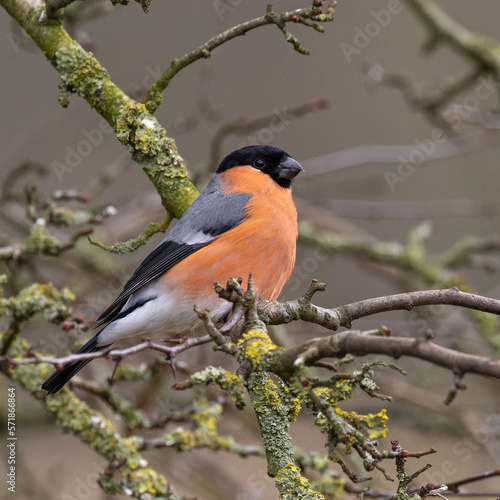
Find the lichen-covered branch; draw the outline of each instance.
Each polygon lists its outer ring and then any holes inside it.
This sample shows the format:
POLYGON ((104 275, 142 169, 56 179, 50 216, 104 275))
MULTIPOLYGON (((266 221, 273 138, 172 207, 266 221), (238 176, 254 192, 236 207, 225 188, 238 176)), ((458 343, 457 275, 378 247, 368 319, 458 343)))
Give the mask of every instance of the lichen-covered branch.
POLYGON ((165 220, 157 223, 149 223, 143 234, 126 241, 119 241, 110 246, 107 246, 97 241, 95 241, 89 238, 90 243, 110 252, 118 254, 123 254, 133 252, 141 246, 146 244, 150 237, 159 232, 165 232, 169 226, 172 219, 171 215, 169 213, 165 220))
MULTIPOLYGON (((245 307, 245 327, 239 340, 234 344, 220 334, 208 315, 199 313, 218 349, 236 357, 241 364, 237 372, 243 380, 258 420, 266 454, 269 475, 276 478, 276 484, 283 498, 296 498, 287 487, 292 486, 296 492, 299 484, 304 498, 322 498, 301 475, 295 463, 295 453, 291 446, 288 427, 295 419, 301 407, 305 405, 316 418, 316 424, 326 436, 330 459, 340 464, 349 477, 356 481, 361 480, 351 473, 339 454, 338 447, 344 447, 347 453, 353 448, 362 459, 366 471, 378 469, 388 476, 380 464, 382 460, 424 456, 435 452, 434 449, 416 452, 379 451, 375 440, 386 435, 385 424, 387 417, 384 410, 374 415, 360 415, 354 412, 342 411, 338 403, 351 397, 356 386, 371 396, 385 399, 389 398, 380 394, 374 380, 374 367, 381 366, 397 369, 394 365, 382 362, 370 362, 352 373, 340 373, 336 371, 329 379, 321 380, 307 376, 306 367, 315 366, 317 361, 324 358, 342 358, 351 351, 351 337, 362 337, 378 340, 377 336, 351 332, 344 332, 325 339, 314 339, 295 348, 285 349, 274 344, 267 334, 265 326, 255 313, 255 301, 250 290, 243 292, 235 280, 228 280, 228 289, 216 284, 216 293, 237 305, 245 307), (337 338, 343 351, 336 353, 337 338), (269 374, 279 377, 276 382, 269 374)), ((314 282, 306 293, 299 301, 309 306, 314 293, 323 289, 321 284, 314 282)), ((177 388, 187 388, 196 383, 205 383, 211 379, 208 371, 204 369, 202 380, 194 381, 197 374, 181 385, 177 384, 177 388)), ((357 349, 356 354, 363 355, 372 351, 357 349)), ((383 353, 398 357, 397 353, 387 351, 383 353)), ((406 339, 415 345, 415 339, 406 339)))
POLYGON ((211 403, 202 397, 198 397, 193 402, 189 409, 189 417, 187 420, 191 427, 193 423, 196 428, 184 428, 179 426, 173 431, 169 432, 162 436, 154 438, 144 438, 140 449, 149 449, 166 447, 176 449, 183 452, 206 448, 216 451, 225 451, 236 454, 243 457, 252 456, 263 456, 263 450, 261 447, 241 445, 235 442, 232 437, 225 437, 220 435, 217 429, 219 423, 222 416, 223 408, 221 404, 217 403, 211 403))
MULTIPOLYGON (((238 387, 244 387, 248 392, 259 426, 266 456, 269 476, 275 478, 276 486, 280 493, 280 497, 289 500, 300 498, 312 500, 324 500, 324 496, 311 488, 310 482, 302 474, 294 459, 294 450, 289 432, 290 423, 296 419, 301 406, 299 400, 286 384, 274 381, 266 370, 265 360, 269 352, 279 348, 270 341, 265 326, 256 314, 256 302, 252 292, 253 281, 250 275, 249 282, 249 289, 244 293, 235 280, 229 280, 227 289, 217 284, 216 289, 218 294, 245 306, 246 327, 236 346, 224 340, 221 334, 214 331, 215 327, 208 316, 201 311, 198 312, 212 338, 218 343, 218 348, 237 357, 240 367, 235 375, 223 374, 223 380, 231 386, 236 382, 238 387), (223 348, 223 343, 227 343, 227 349, 223 348)), ((194 375, 185 384, 176 384, 176 389, 183 389, 195 384, 210 382, 220 384, 220 370, 206 370, 194 375)))
POLYGON ((118 414, 129 427, 133 429, 138 428, 149 428, 153 426, 143 410, 133 408, 130 402, 109 387, 103 387, 89 380, 85 380, 79 379, 76 386, 84 390, 90 394, 96 395, 118 414))
MULTIPOLYGON (((8 377, 17 382, 34 397, 42 402, 48 411, 54 415, 64 430, 73 434, 110 462, 107 470, 101 473, 99 482, 104 491, 109 494, 116 493, 127 494, 135 498, 140 498, 142 494, 147 492, 154 497, 159 496, 173 500, 180 498, 172 492, 164 476, 159 474, 153 469, 147 467, 147 461, 141 457, 138 451, 140 441, 134 438, 126 438, 120 437, 111 422, 99 413, 92 410, 85 403, 78 399, 72 391, 64 390, 59 394, 50 398, 46 398, 46 394, 41 388, 41 384, 50 373, 49 365, 42 364, 34 366, 18 366, 8 371, 8 377)), ((25 353, 29 348, 27 342, 21 339, 17 339, 10 349, 12 355, 19 356, 25 353)))
MULTIPOLYGON (((121 438, 112 424, 99 413, 94 411, 76 397, 73 392, 66 389, 49 399, 40 387, 50 373, 51 364, 11 364, 4 358, 0 364, 0 368, 4 375, 18 383, 35 398, 41 401, 49 412, 53 414, 66 432, 70 432, 108 460, 109 468, 100 474, 100 485, 106 493, 125 493, 136 498, 147 492, 154 497, 159 496, 174 500, 179 498, 171 490, 165 478, 154 470, 147 467, 147 463, 138 453, 138 442, 131 438, 121 438)), ((9 316, 18 324, 28 320, 41 312, 48 321, 58 322, 71 314, 70 304, 74 298, 68 290, 57 291, 52 285, 40 285, 35 283, 20 292, 16 297, 2 298, 0 304, 0 314, 9 316)), ((29 344, 14 331, 0 332, 0 351, 12 358, 25 358, 31 351, 29 344)))
POLYGON ((90 227, 80 230, 71 236, 67 242, 63 242, 56 237, 50 234, 45 220, 41 218, 35 222, 31 228, 30 234, 22 243, 9 245, 0 248, 0 259, 5 261, 16 260, 35 255, 40 255, 57 256, 68 250, 72 249, 80 238, 89 234, 93 231, 90 227))
MULTIPOLYGON (((430 338, 416 339, 388 337, 385 329, 378 334, 347 331, 323 338, 313 339, 288 349, 277 346, 268 337, 265 325, 258 316, 250 278, 248 291, 242 291, 238 280, 229 280, 227 289, 216 285, 217 293, 244 308, 245 330, 234 343, 220 333, 204 311, 197 312, 208 327, 209 335, 201 338, 189 338, 173 348, 149 341, 120 351, 103 352, 116 361, 141 350, 152 348, 167 354, 172 361, 175 354, 211 339, 216 342, 217 348, 237 358, 240 366, 234 375, 221 368, 208 367, 175 385, 175 389, 186 389, 197 385, 216 384, 230 395, 239 409, 244 405, 243 389, 247 391, 260 427, 269 473, 275 479, 282 498, 294 499, 299 491, 302 498, 319 500, 325 497, 302 474, 295 461, 296 450, 292 446, 289 430, 302 406, 306 406, 316 417, 316 425, 326 435, 330 459, 338 463, 350 478, 357 481, 362 480, 349 470, 340 453, 356 450, 367 471, 378 469, 388 476, 379 464, 383 460, 425 456, 435 450, 398 453, 378 449, 375 439, 385 435, 385 411, 369 416, 341 410, 339 403, 351 397, 354 389, 359 388, 372 397, 389 399, 379 393, 373 378, 375 366, 398 367, 384 362, 371 362, 352 372, 340 373, 336 367, 319 364, 324 358, 345 359, 346 355, 384 354, 397 358, 404 355, 426 360, 450 369, 458 379, 466 373, 476 373, 500 378, 500 362, 443 348, 433 343, 430 338), (333 374, 327 379, 312 378, 305 369, 313 366, 333 369, 333 374)), ((101 438, 109 447, 110 434, 103 430, 89 437, 88 430, 82 435, 74 426, 83 424, 72 421, 63 423, 66 429, 89 443, 97 439, 96 449, 111 461, 110 474, 104 474, 100 479, 105 491, 144 491, 145 483, 149 491, 170 493, 164 479, 129 455, 151 447, 170 446, 185 450, 205 447, 225 450, 242 455, 261 452, 238 447, 232 440, 219 435, 215 427, 221 408, 203 404, 191 415, 199 427, 194 430, 176 430, 156 440, 128 437, 126 452, 110 455, 100 446, 101 438), (137 462, 141 473, 133 476, 137 462), (147 483, 137 480, 145 474, 147 483), (130 482, 122 482, 125 472, 130 482)), ((337 308, 337 316, 343 324, 366 314, 433 303, 450 303, 500 313, 500 302, 451 289, 398 295, 364 301, 337 308)), ((4 371, 20 382, 38 398, 42 399, 41 382, 48 374, 48 365, 42 361, 65 362, 84 355, 72 355, 58 360, 29 355, 29 346, 15 335, 11 339, 7 354, 0 358, 11 368, 4 371)), ((127 401, 91 384, 79 383, 80 387, 97 394, 116 410, 131 427, 150 428, 153 424, 143 413, 133 410, 127 401)), ((69 406, 88 419, 89 425, 107 429, 107 422, 101 424, 101 416, 90 412, 70 391, 64 390, 61 394, 47 399, 48 408, 64 420, 69 406)), ((321 283, 313 282, 307 292, 298 301, 310 316, 316 314, 311 302, 315 293, 325 288, 321 283)), ((51 302, 42 302, 40 306, 12 315, 21 321, 40 311, 53 310, 51 302)), ((341 488, 327 473, 320 489, 324 491, 341 488)), ((62 303, 63 308, 56 316, 66 317, 70 313, 62 303)), ((121 439, 113 431, 114 446, 121 446, 121 439)), ((409 484, 405 478, 400 491, 406 491, 409 484)))
MULTIPOLYGON (((4 297, 2 292, 0 295, 0 317, 8 317, 20 324, 29 320, 37 314, 41 313, 46 321, 55 323, 59 323, 71 315, 72 311, 71 304, 75 299, 74 294, 68 289, 57 290, 51 283, 47 284, 34 283, 22 289, 14 296, 8 297, 4 297)), ((7 281, 3 275, 0 283, 4 284, 7 281)))
MULTIPOLYGON (((408 491, 408 485, 426 470, 430 468, 432 464, 427 464, 423 467, 411 475, 407 473, 405 469, 406 457, 402 453, 396 460, 396 471, 398 482, 398 488, 394 498, 396 500, 406 500, 409 498, 408 491)), ((397 440, 391 442, 393 452, 398 453, 405 452, 397 440)), ((429 494, 433 487, 428 491, 421 490, 421 495, 429 494)), ((440 489, 442 492, 446 487, 440 489)))
POLYGON ((157 189, 165 209, 176 217, 180 217, 199 193, 187 177, 187 172, 182 159, 179 155, 174 141, 168 137, 165 130, 143 105, 138 103, 127 95, 114 83, 109 75, 92 53, 86 51, 65 31, 59 18, 44 18, 45 4, 42 0, 0 0, 0 4, 23 28, 35 42, 61 76, 60 95, 60 103, 66 107, 69 103, 68 98, 71 93, 77 94, 86 100, 112 127, 120 141, 126 146, 134 161, 139 163, 157 189))

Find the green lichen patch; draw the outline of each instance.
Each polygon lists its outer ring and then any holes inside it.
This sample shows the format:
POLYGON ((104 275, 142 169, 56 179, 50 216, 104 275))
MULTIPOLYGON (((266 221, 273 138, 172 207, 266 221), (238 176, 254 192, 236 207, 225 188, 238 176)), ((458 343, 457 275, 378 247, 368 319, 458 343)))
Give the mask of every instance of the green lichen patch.
POLYGON ((67 207, 64 207, 52 205, 47 212, 50 223, 61 226, 79 226, 93 222, 95 219, 95 214, 89 211, 81 210, 74 210, 67 207))
POLYGON ((129 148, 134 159, 152 174, 159 173, 170 178, 186 178, 187 174, 182 158, 177 154, 177 150, 173 141, 167 137, 165 129, 158 123, 157 119, 148 112, 145 105, 132 101, 125 104, 121 109, 117 120, 116 133, 119 140, 129 148))
POLYGON ((189 181, 183 160, 179 155, 174 141, 167 137, 165 129, 160 125, 155 117, 149 113, 145 105, 132 101, 130 101, 120 108, 120 112, 117 118, 115 131, 119 140, 127 147, 134 161, 140 164, 160 195, 163 205, 170 213, 179 218, 199 194, 193 184, 189 181))
POLYGON ((97 241, 95 241, 89 238, 90 243, 112 253, 120 254, 131 253, 143 245, 146 244, 150 237, 159 232, 165 232, 172 220, 172 216, 168 214, 165 220, 157 223, 149 223, 144 233, 136 237, 126 241, 119 241, 110 246, 107 246, 97 241))
POLYGON ((121 464, 114 475, 101 475, 100 483, 107 494, 126 489, 130 491, 130 496, 137 498, 146 491, 156 496, 168 494, 168 486, 165 478, 153 470, 145 467, 146 462, 138 453, 137 449, 140 444, 140 440, 136 438, 120 438, 112 424, 99 413, 92 410, 69 390, 63 389, 58 395, 47 398, 46 406, 49 411, 55 414, 64 431, 71 433, 87 444, 95 451, 114 463, 121 464))
POLYGON ((91 52, 86 52, 77 42, 72 40, 69 44, 61 47, 55 52, 55 66, 66 88, 62 91, 64 95, 60 96, 63 100, 67 100, 67 91, 74 92, 85 98, 93 107, 97 107, 97 101, 101 96, 103 92, 104 84, 105 79, 109 78, 107 71, 101 65, 91 52))
POLYGON ((76 298, 69 289, 65 288, 60 291, 55 288, 51 283, 45 284, 33 283, 33 284, 21 290, 16 296, 6 297, 0 297, 0 316, 8 316, 12 317, 18 321, 25 321, 29 319, 37 313, 42 313, 45 320, 52 322, 59 322, 70 316, 72 312, 71 304, 76 298))
POLYGON ((172 494, 166 483, 164 476, 159 474, 152 468, 139 468, 125 475, 124 480, 121 484, 122 490, 131 496, 142 499, 146 493, 155 498, 178 498, 177 495, 172 494))
MULTIPOLYGON (((374 440, 386 436, 387 432, 386 423, 388 419, 385 408, 378 413, 363 415, 353 411, 349 412, 341 409, 335 401, 334 392, 328 388, 313 389, 314 395, 321 399, 321 407, 322 411, 317 414, 315 423, 323 434, 328 435, 328 442, 329 456, 334 460, 337 456, 335 449, 340 442, 344 445, 346 451, 349 452, 355 445, 360 446, 366 445, 370 448, 375 449, 376 444, 374 440)), ((372 460, 373 457, 369 456, 367 460, 372 460)), ((370 466, 367 462, 365 465, 370 466)))
POLYGON ((310 469, 319 473, 321 477, 317 480, 311 482, 311 487, 315 490, 320 492, 325 495, 328 499, 334 499, 341 498, 344 492, 345 486, 345 480, 338 476, 338 472, 331 469, 331 462, 327 456, 321 453, 312 451, 307 452, 296 450, 296 462, 302 470, 310 469))
POLYGON ((31 227, 30 234, 21 244, 20 249, 21 254, 30 254, 51 255, 55 256, 59 255, 64 247, 62 242, 50 234, 44 220, 40 219, 31 227))
POLYGON ((247 379, 246 384, 250 397, 253 409, 257 418, 263 441, 268 465, 268 473, 271 477, 275 477, 279 469, 283 467, 285 464, 293 462, 293 449, 290 435, 289 434, 289 415, 290 411, 286 404, 282 403, 281 392, 279 388, 266 372, 254 372, 247 379))
POLYGON ((238 408, 244 407, 245 387, 242 378, 220 367, 208 366, 207 368, 192 375, 184 385, 184 386, 188 386, 212 384, 216 384, 230 395, 238 408))
POLYGON ((240 363, 244 359, 248 359, 251 363, 254 369, 265 369, 266 357, 269 353, 277 349, 281 349, 272 342, 268 334, 264 331, 252 329, 243 334, 237 345, 242 348, 238 355, 240 363))
POLYGON ((294 464, 290 463, 279 470, 276 476, 276 484, 280 494, 280 498, 287 500, 324 500, 324 496, 320 492, 312 490, 309 481, 301 475, 299 467, 294 464))
POLYGON ((300 411, 302 406, 300 398, 295 396, 295 392, 288 386, 281 381, 281 398, 282 402, 288 410, 288 419, 290 423, 294 423, 300 411))
POLYGON ((119 140, 124 144, 133 147, 135 152, 150 156, 159 156, 163 154, 163 160, 169 160, 164 149, 166 137, 166 131, 159 124, 155 117, 151 116, 144 105, 136 102, 129 102, 122 108, 117 121, 116 133, 119 140))
MULTIPOLYGON (((356 429, 366 435, 368 439, 373 440, 381 438, 386 436, 388 430, 385 426, 388 419, 385 408, 375 414, 370 414, 362 415, 355 412, 348 412, 337 408, 333 411, 346 422, 353 426, 356 429)), ((346 445, 357 437, 358 436, 348 436, 349 438, 346 445)))
POLYGON ((108 389, 106 397, 107 397, 109 403, 115 410, 125 421, 130 428, 148 428, 151 426, 151 422, 142 410, 133 408, 130 402, 116 393, 108 389))
MULTIPOLYGON (((177 496, 171 492, 164 476, 147 467, 147 463, 137 451, 142 441, 138 438, 121 438, 110 421, 101 414, 91 409, 71 391, 65 388, 55 395, 47 397, 47 392, 41 389, 42 384, 52 370, 52 366, 47 364, 37 364, 33 365, 18 365, 11 369, 10 377, 35 397, 44 403, 47 410, 54 415, 64 431, 73 434, 110 462, 110 473, 102 473, 100 483, 106 493, 122 493, 126 490, 130 497, 140 498, 141 494, 148 492, 155 497, 179 500, 177 496)), ((9 353, 16 358, 22 357, 29 350, 29 345, 24 339, 17 337, 10 345, 9 353)))
POLYGON ((179 428, 172 432, 168 433, 164 436, 167 442, 181 451, 189 451, 194 449, 207 448, 214 450, 221 450, 232 451, 235 447, 233 438, 222 437, 216 429, 222 415, 223 407, 217 403, 210 403, 204 398, 197 398, 193 404, 193 412, 190 416, 191 420, 196 424, 195 430, 187 430, 179 428))
POLYGON ((310 486, 315 490, 320 492, 329 499, 334 499, 341 498, 345 492, 345 481, 340 478, 332 476, 331 477, 325 476, 318 481, 313 481, 310 486))

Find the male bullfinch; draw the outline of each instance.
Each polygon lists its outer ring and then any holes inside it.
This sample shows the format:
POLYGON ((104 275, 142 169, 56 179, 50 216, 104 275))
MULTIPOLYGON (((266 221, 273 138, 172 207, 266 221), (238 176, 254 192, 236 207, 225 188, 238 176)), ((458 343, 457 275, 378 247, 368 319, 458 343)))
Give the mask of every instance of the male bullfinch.
MULTIPOLYGON (((291 180, 303 170, 299 163, 282 150, 271 146, 250 146, 237 150, 224 158, 204 191, 192 204, 165 238, 146 258, 125 285, 123 291, 98 319, 98 326, 108 323, 77 352, 86 353, 102 350, 118 340, 139 334, 162 332, 175 335, 190 332, 198 321, 193 306, 209 309, 213 318, 220 321, 231 309, 231 304, 219 298, 213 290, 213 282, 225 283, 229 277, 246 277, 252 272, 255 292, 258 298, 275 301, 292 271, 296 258, 297 216, 291 193, 291 180)), ((91 360, 82 360, 68 364, 51 375, 42 386, 50 395, 57 392, 91 360)))

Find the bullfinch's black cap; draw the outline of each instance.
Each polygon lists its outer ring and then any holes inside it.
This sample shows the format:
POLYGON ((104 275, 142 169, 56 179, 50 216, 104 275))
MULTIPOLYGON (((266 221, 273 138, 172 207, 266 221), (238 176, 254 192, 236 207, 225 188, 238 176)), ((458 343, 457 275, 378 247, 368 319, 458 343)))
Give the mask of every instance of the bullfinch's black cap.
POLYGON ((291 184, 291 180, 299 174, 303 169, 300 164, 287 153, 279 148, 268 146, 253 145, 235 151, 224 158, 217 169, 216 173, 221 173, 233 168, 240 166, 250 166, 268 175, 282 187, 289 188, 291 184))

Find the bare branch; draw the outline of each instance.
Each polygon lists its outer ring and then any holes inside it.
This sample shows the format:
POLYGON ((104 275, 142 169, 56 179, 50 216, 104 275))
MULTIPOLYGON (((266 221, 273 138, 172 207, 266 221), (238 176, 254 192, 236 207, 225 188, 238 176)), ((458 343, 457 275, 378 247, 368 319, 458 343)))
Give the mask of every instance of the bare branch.
MULTIPOLYGON (((242 136, 247 135, 259 129, 266 127, 276 119, 276 113, 252 119, 238 118, 227 123, 219 128, 214 135, 211 142, 210 162, 205 171, 214 171, 222 155, 222 145, 224 140, 231 135, 242 136)), ((289 108, 284 108, 284 112, 290 118, 298 118, 319 110, 328 108, 329 104, 327 100, 323 99, 317 99, 306 103, 289 108)))
POLYGON ((158 79, 148 91, 145 104, 150 113, 154 113, 162 103, 162 94, 177 73, 192 63, 203 58, 208 58, 213 50, 231 39, 244 35, 254 29, 271 24, 276 24, 283 32, 287 41, 291 42, 296 50, 302 53, 306 53, 296 38, 287 31, 285 25, 290 22, 301 23, 321 32, 325 30, 318 23, 333 21, 335 5, 332 1, 328 6, 324 15, 320 8, 314 6, 293 11, 275 14, 270 5, 265 15, 235 26, 223 32, 211 39, 201 46, 180 58, 174 59, 169 67, 158 79))
POLYGON ((370 219, 414 219, 419 220, 440 217, 450 217, 491 218, 498 215, 500 208, 500 204, 494 201, 480 201, 463 198, 455 199, 442 199, 418 201, 374 201, 362 199, 337 199, 327 200, 327 207, 337 216, 370 219))
MULTIPOLYGON (((315 180, 319 176, 328 174, 335 171, 370 164, 402 163, 401 157, 405 158, 416 149, 415 144, 401 145, 367 144, 309 159, 300 163, 307 169, 307 181, 315 180)), ((443 142, 435 143, 435 150, 423 159, 421 165, 429 162, 458 156, 484 149, 497 143, 491 136, 483 131, 460 136, 460 141, 448 139, 443 142)))
MULTIPOLYGON (((492 477, 500 476, 500 468, 495 470, 487 471, 475 474, 453 481, 446 483, 446 485, 450 491, 456 492, 460 492, 460 486, 492 477)), ((494 495, 498 496, 498 492, 494 495)))
POLYGON ((345 462, 341 457, 338 457, 337 462, 341 466, 342 470, 353 483, 356 484, 364 482, 371 480, 371 477, 358 477, 358 475, 351 471, 348 466, 345 462))
POLYGON ((395 88, 401 91, 409 106, 422 112, 431 121, 448 134, 452 135, 456 135, 451 125, 440 112, 454 97, 462 92, 476 82, 477 80, 485 71, 484 67, 480 67, 476 68, 464 77, 460 76, 443 88, 438 91, 431 91, 431 95, 423 95, 415 86, 414 79, 404 73, 386 69, 379 64, 375 64, 367 68, 367 77, 372 84, 395 88))
POLYGON ((273 351, 274 357, 270 366, 270 370, 285 378, 294 373, 295 367, 294 362, 303 351, 310 351, 314 353, 304 362, 308 366, 313 366, 317 360, 330 357, 341 358, 349 354, 356 356, 364 356, 370 354, 383 354, 397 359, 404 355, 427 361, 460 374, 471 373, 489 376, 500 379, 500 360, 492 360, 486 357, 459 352, 438 345, 426 339, 420 339, 401 337, 377 337, 354 331, 344 331, 331 336, 312 339, 290 349, 273 351))
POLYGON ((466 385, 461 382, 462 376, 463 378, 463 373, 459 371, 454 373, 453 386, 452 388, 449 392, 445 399, 444 404, 449 405, 455 398, 458 392, 458 391, 462 391, 467 389, 466 385))
POLYGON ((428 45, 428 48, 434 48, 437 42, 445 41, 458 51, 472 59, 473 62, 480 64, 492 72, 498 74, 500 73, 500 61, 498 57, 498 43, 494 40, 483 35, 475 33, 467 29, 451 18, 438 4, 431 0, 412 0, 405 3, 418 15, 429 28, 431 32, 431 41, 428 45))
POLYGON ((200 319, 203 323, 210 337, 215 343, 219 349, 227 353, 231 354, 235 354, 237 350, 236 346, 232 344, 229 344, 226 338, 217 328, 213 322, 208 310, 202 310, 196 307, 194 309, 200 319))
POLYGON ((406 450, 392 451, 390 457, 391 458, 408 458, 412 457, 417 458, 428 455, 436 453, 436 450, 432 448, 428 449, 430 450, 426 450, 418 452, 410 452, 406 450))
POLYGON ((341 326, 350 328, 353 321, 361 318, 388 311, 403 310, 411 311, 415 307, 439 304, 453 305, 500 315, 500 300, 485 297, 460 291, 457 287, 448 289, 411 292, 369 299, 364 300, 331 309, 327 309, 309 304, 305 304, 299 299, 282 303, 273 303, 266 301, 261 301, 258 305, 259 315, 266 323, 271 325, 288 323, 292 321, 301 320, 322 325, 326 328, 334 330, 341 326))

